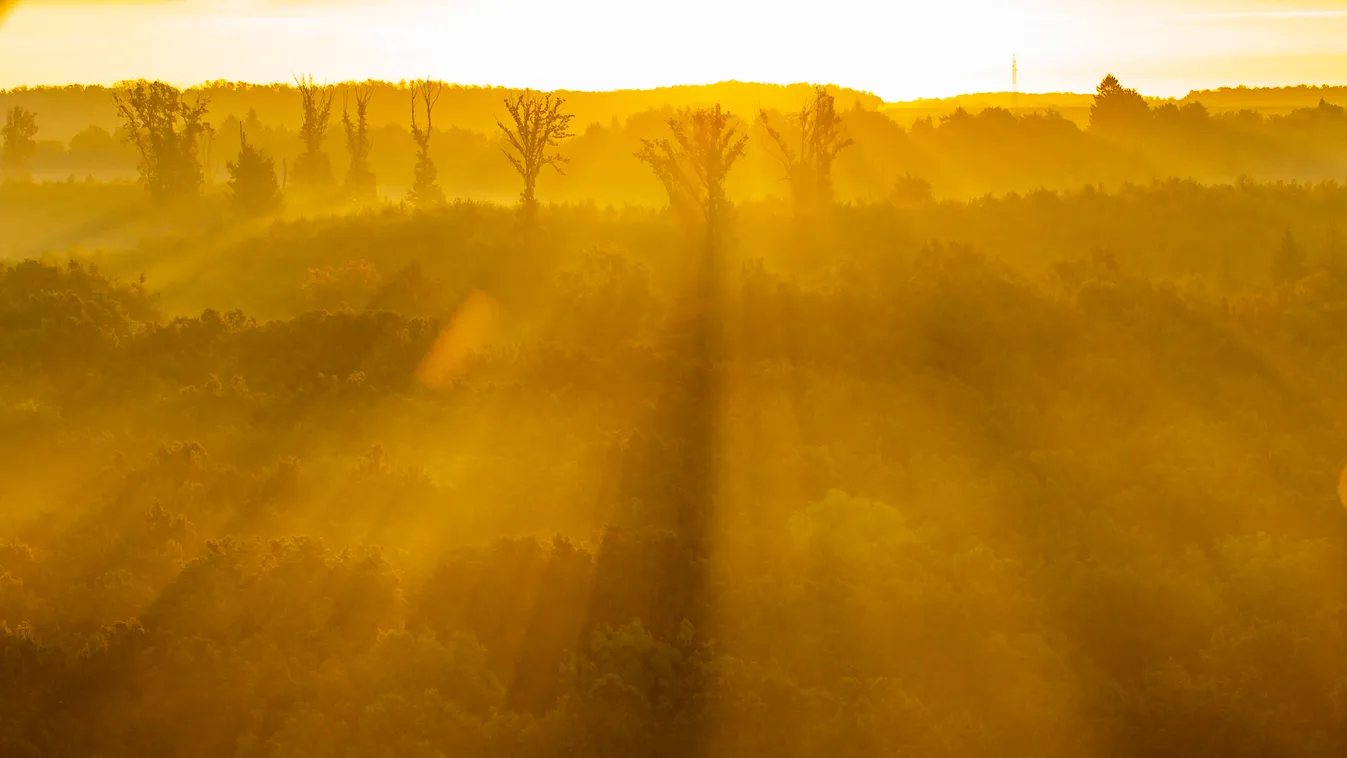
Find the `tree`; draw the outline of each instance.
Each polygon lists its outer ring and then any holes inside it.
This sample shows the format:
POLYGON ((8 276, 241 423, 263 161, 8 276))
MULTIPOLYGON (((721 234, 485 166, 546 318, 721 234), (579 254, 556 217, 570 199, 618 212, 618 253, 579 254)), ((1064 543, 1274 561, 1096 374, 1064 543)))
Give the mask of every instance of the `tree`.
POLYGON ((36 143, 34 137, 38 131, 36 114, 16 105, 8 112, 3 132, 3 145, 0 149, 0 169, 6 174, 18 176, 27 176, 29 169, 29 162, 36 152, 36 143))
POLYGON ((725 194, 724 183, 731 169, 745 154, 747 137, 739 133, 736 118, 718 104, 711 108, 685 110, 666 121, 674 139, 642 139, 642 148, 635 154, 638 159, 647 164, 666 189, 671 207, 677 211, 697 216, 705 225, 709 240, 714 244, 730 206, 725 194))
POLYGON ((296 159, 293 167, 295 180, 298 185, 310 189, 318 189, 331 186, 334 182, 330 159, 323 150, 323 146, 330 120, 335 87, 328 85, 316 85, 312 76, 296 78, 297 88, 301 96, 302 120, 300 135, 304 148, 302 152, 296 159))
POLYGON ((784 134, 773 126, 766 110, 760 109, 757 122, 766 132, 776 148, 774 156, 782 163, 797 209, 804 210, 831 203, 833 195, 831 175, 833 163, 840 152, 854 143, 846 137, 840 118, 836 111, 834 97, 822 86, 815 86, 813 97, 790 117, 794 130, 798 131, 798 148, 794 148, 784 134))
POLYGON ((1149 106, 1136 89, 1124 88, 1116 77, 1110 74, 1101 81, 1090 110, 1090 124, 1092 128, 1107 131, 1121 131, 1132 130, 1146 121, 1149 116, 1149 106))
POLYGON ((205 120, 209 101, 199 95, 189 104, 180 90, 161 81, 147 82, 141 79, 114 93, 114 100, 125 127, 125 140, 136 148, 140 156, 139 171, 147 190, 159 201, 196 195, 203 181, 201 165, 198 156, 200 139, 209 126, 205 120))
POLYGON ((226 166, 230 176, 227 193, 231 206, 236 213, 242 216, 259 216, 278 210, 283 202, 273 160, 256 147, 247 143, 245 128, 240 123, 240 151, 236 160, 227 162, 226 166))
POLYGON ((444 194, 437 181, 437 169, 430 156, 430 145, 433 126, 433 110, 443 90, 443 84, 423 80, 413 83, 412 114, 411 130, 413 139, 417 147, 417 160, 414 170, 414 181, 407 198, 414 207, 423 208, 444 203, 444 194), (417 106, 419 101, 423 105, 426 116, 426 124, 423 131, 419 126, 417 120, 417 106))
POLYGON ((349 107, 349 91, 344 98, 342 122, 345 134, 347 149, 350 156, 350 163, 345 180, 345 187, 348 194, 354 198, 367 199, 376 196, 376 180, 369 164, 370 142, 369 135, 368 108, 374 91, 369 85, 357 87, 355 94, 355 118, 352 119, 349 107))
POLYGON ((1332 223, 1327 234, 1324 248, 1321 260, 1320 267, 1338 280, 1347 280, 1347 250, 1344 246, 1341 236, 1336 227, 1336 223, 1332 223))
POLYGON ((1288 227, 1274 254, 1272 265, 1272 277, 1274 282, 1279 284, 1292 283, 1299 281, 1307 275, 1307 254, 1288 227))
POLYGON ((932 186, 928 180, 905 172, 903 176, 899 177, 895 182, 891 195, 892 200, 896 206, 906 209, 921 207, 930 204, 933 200, 932 186))
POLYGON ((570 161, 558 153, 548 151, 558 145, 560 140, 575 136, 567 130, 574 115, 562 110, 566 100, 551 93, 539 94, 527 90, 512 98, 506 98, 504 104, 514 124, 513 129, 497 120, 497 125, 505 136, 509 149, 501 148, 507 159, 524 181, 524 187, 520 194, 522 208, 526 217, 532 217, 536 212, 537 204, 535 192, 538 175, 544 167, 549 166, 564 175, 561 165, 570 161))

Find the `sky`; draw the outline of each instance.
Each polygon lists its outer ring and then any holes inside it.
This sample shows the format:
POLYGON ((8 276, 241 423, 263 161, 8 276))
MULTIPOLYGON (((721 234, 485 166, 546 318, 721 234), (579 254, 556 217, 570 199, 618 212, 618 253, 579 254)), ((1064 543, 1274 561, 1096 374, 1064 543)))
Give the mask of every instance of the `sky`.
POLYGON ((184 86, 217 79, 263 82, 287 81, 304 72, 326 81, 432 78, 461 83, 593 90, 737 80, 832 83, 871 91, 890 101, 1011 89, 1011 56, 1018 56, 1021 92, 1090 91, 1106 72, 1149 95, 1177 97, 1196 87, 1347 82, 1347 0, 1129 0, 826 0, 680 0, 675 3, 605 0, 0 0, 0 88, 44 84, 108 84, 131 78, 159 78, 184 86))

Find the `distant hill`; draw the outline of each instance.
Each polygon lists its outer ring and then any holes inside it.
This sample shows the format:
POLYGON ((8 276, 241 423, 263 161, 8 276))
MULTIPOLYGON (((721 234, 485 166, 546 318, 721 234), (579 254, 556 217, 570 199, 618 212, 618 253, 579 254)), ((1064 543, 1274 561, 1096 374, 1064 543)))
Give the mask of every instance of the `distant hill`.
MULTIPOLYGON (((696 107, 718 103, 747 120, 760 107, 793 111, 809 96, 811 84, 778 85, 730 81, 714 84, 600 92, 562 91, 579 124, 606 123, 642 112, 666 108, 696 107)), ((111 131, 119 125, 110 87, 73 85, 64 87, 19 88, 0 91, 0 109, 22 106, 38 113, 42 139, 64 141, 92 124, 111 131)), ((280 84, 260 85, 214 81, 191 90, 211 99, 211 122, 219 122, 231 114, 241 118, 254 109, 261 121, 269 125, 293 129, 300 123, 299 96, 293 86, 280 84)), ((454 85, 446 89, 434 115, 436 128, 454 127, 482 133, 495 131, 496 120, 503 115, 502 101, 511 89, 454 85)), ((411 92, 403 83, 369 82, 374 91, 370 114, 373 128, 392 125, 405 127, 409 119, 411 92)), ((831 87, 841 108, 879 109, 882 99, 870 93, 842 87, 831 87)), ((336 129, 342 106, 341 84, 335 100, 333 122, 336 129)))
POLYGON ((1335 104, 1347 105, 1347 86, 1331 85, 1300 85, 1285 87, 1226 87, 1209 90, 1194 90, 1183 98, 1181 102, 1200 102, 1213 112, 1225 112, 1249 109, 1267 113, 1287 113, 1298 108, 1315 107, 1321 99, 1335 104))
POLYGON ((905 128, 921 118, 938 118, 961 108, 975 114, 987 108, 1002 108, 1018 114, 1048 111, 1057 111, 1070 120, 1082 125, 1088 122, 1089 109, 1093 95, 1061 92, 1040 93, 986 92, 961 95, 944 98, 929 98, 886 103, 880 108, 905 128))
POLYGON ((1088 107, 1091 103, 1093 95, 1064 92, 1038 93, 987 92, 960 95, 944 98, 925 98, 907 101, 885 103, 884 109, 953 109, 962 107, 968 110, 996 107, 1011 109, 1027 108, 1032 109, 1088 107))

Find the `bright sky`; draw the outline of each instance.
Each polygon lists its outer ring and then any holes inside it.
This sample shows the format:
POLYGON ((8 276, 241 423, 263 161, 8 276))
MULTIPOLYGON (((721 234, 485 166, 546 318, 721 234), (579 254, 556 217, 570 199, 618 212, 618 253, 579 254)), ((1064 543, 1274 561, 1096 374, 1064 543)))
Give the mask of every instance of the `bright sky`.
POLYGON ((220 78, 260 82, 287 81, 301 71, 329 81, 431 77, 457 82, 545 88, 602 89, 739 80, 828 82, 870 90, 890 100, 1010 88, 1010 57, 1019 55, 1021 91, 1090 90, 1107 71, 1150 95, 1179 95, 1206 86, 1347 82, 1347 0, 1099 0, 678 0, 672 3, 616 0, 20 0, 0 26, 0 88, 23 84, 108 83, 131 78, 162 78, 183 86, 220 78))

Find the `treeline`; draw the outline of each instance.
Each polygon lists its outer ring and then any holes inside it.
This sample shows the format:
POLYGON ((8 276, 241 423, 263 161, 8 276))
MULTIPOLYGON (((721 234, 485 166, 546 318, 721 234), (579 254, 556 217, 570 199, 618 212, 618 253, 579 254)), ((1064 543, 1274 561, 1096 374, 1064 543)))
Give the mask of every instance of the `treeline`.
MULTIPOLYGON (((735 112, 750 113, 761 107, 792 111, 812 90, 811 84, 780 85, 730 81, 717 84, 603 92, 559 91, 557 95, 566 99, 582 124, 608 124, 651 110, 705 107, 718 103, 735 112)), ((67 143, 75 134, 93 125, 111 133, 122 125, 109 104, 117 87, 71 85, 64 87, 24 87, 0 91, 0 111, 20 107, 42 114, 49 139, 67 143)), ((296 83, 261 85, 220 81, 186 89, 188 95, 211 101, 215 113, 241 118, 254 111, 262 122, 276 129, 299 130, 303 114, 295 107, 300 95, 296 83)), ((446 85, 443 101, 443 126, 479 133, 493 133, 503 99, 515 92, 509 88, 446 85)), ((339 83, 338 90, 364 88, 373 93, 369 114, 371 127, 407 127, 408 105, 414 83, 372 81, 339 83)), ((869 93, 834 85, 833 89, 847 108, 857 104, 864 109, 877 110, 883 100, 869 93)))
MULTIPOLYGON (((830 89, 840 126, 852 145, 838 155, 832 175, 837 199, 847 202, 886 198, 901 178, 912 176, 929 183, 936 197, 959 198, 1043 189, 1076 189, 1087 184, 1117 185, 1180 177, 1206 182, 1231 182, 1244 175, 1256 180, 1323 181, 1347 173, 1347 119, 1340 105, 1324 98, 1313 106, 1270 115, 1252 109, 1216 112, 1197 101, 1153 103, 1109 78, 1097 93, 1084 129, 1053 110, 1030 112, 993 107, 954 110, 899 126, 890 111, 876 111, 849 91, 830 89)), ((494 97, 488 124, 464 123, 452 104, 465 90, 447 87, 429 128, 420 127, 428 145, 422 149, 408 116, 413 90, 349 86, 329 89, 333 140, 315 147, 307 143, 302 88, 274 88, 286 104, 287 118, 265 117, 254 108, 233 110, 202 93, 208 112, 197 153, 206 186, 224 187, 245 143, 273 163, 279 188, 288 185, 290 168, 307 155, 324 155, 339 180, 352 164, 341 125, 342 114, 355 111, 358 91, 365 100, 363 169, 384 199, 404 200, 417 180, 417 165, 435 165, 438 185, 446 196, 506 202, 518 193, 516 172, 499 156, 503 138, 497 123, 507 118, 505 91, 481 90, 474 97, 494 97), (377 114, 394 107, 398 118, 377 114)), ((567 160, 565 175, 546 174, 535 190, 543 202, 659 203, 660 187, 632 156, 643 140, 659 138, 669 117, 681 111, 673 101, 605 120, 589 120, 568 93, 557 93, 575 127, 556 149, 567 160)), ((84 127, 66 145, 43 140, 41 131, 26 145, 25 172, 11 166, 10 175, 33 174, 49 178, 132 178, 142 160, 131 143, 131 132, 116 124, 84 127)), ((726 189, 738 201, 790 194, 773 138, 757 124, 760 111, 779 127, 796 122, 801 107, 814 97, 808 90, 780 88, 761 109, 756 103, 738 108, 744 97, 728 98, 722 109, 740 118, 752 142, 726 189)), ((42 129, 41 111, 22 108, 42 129)), ((103 90, 110 112, 112 95, 103 90)))

